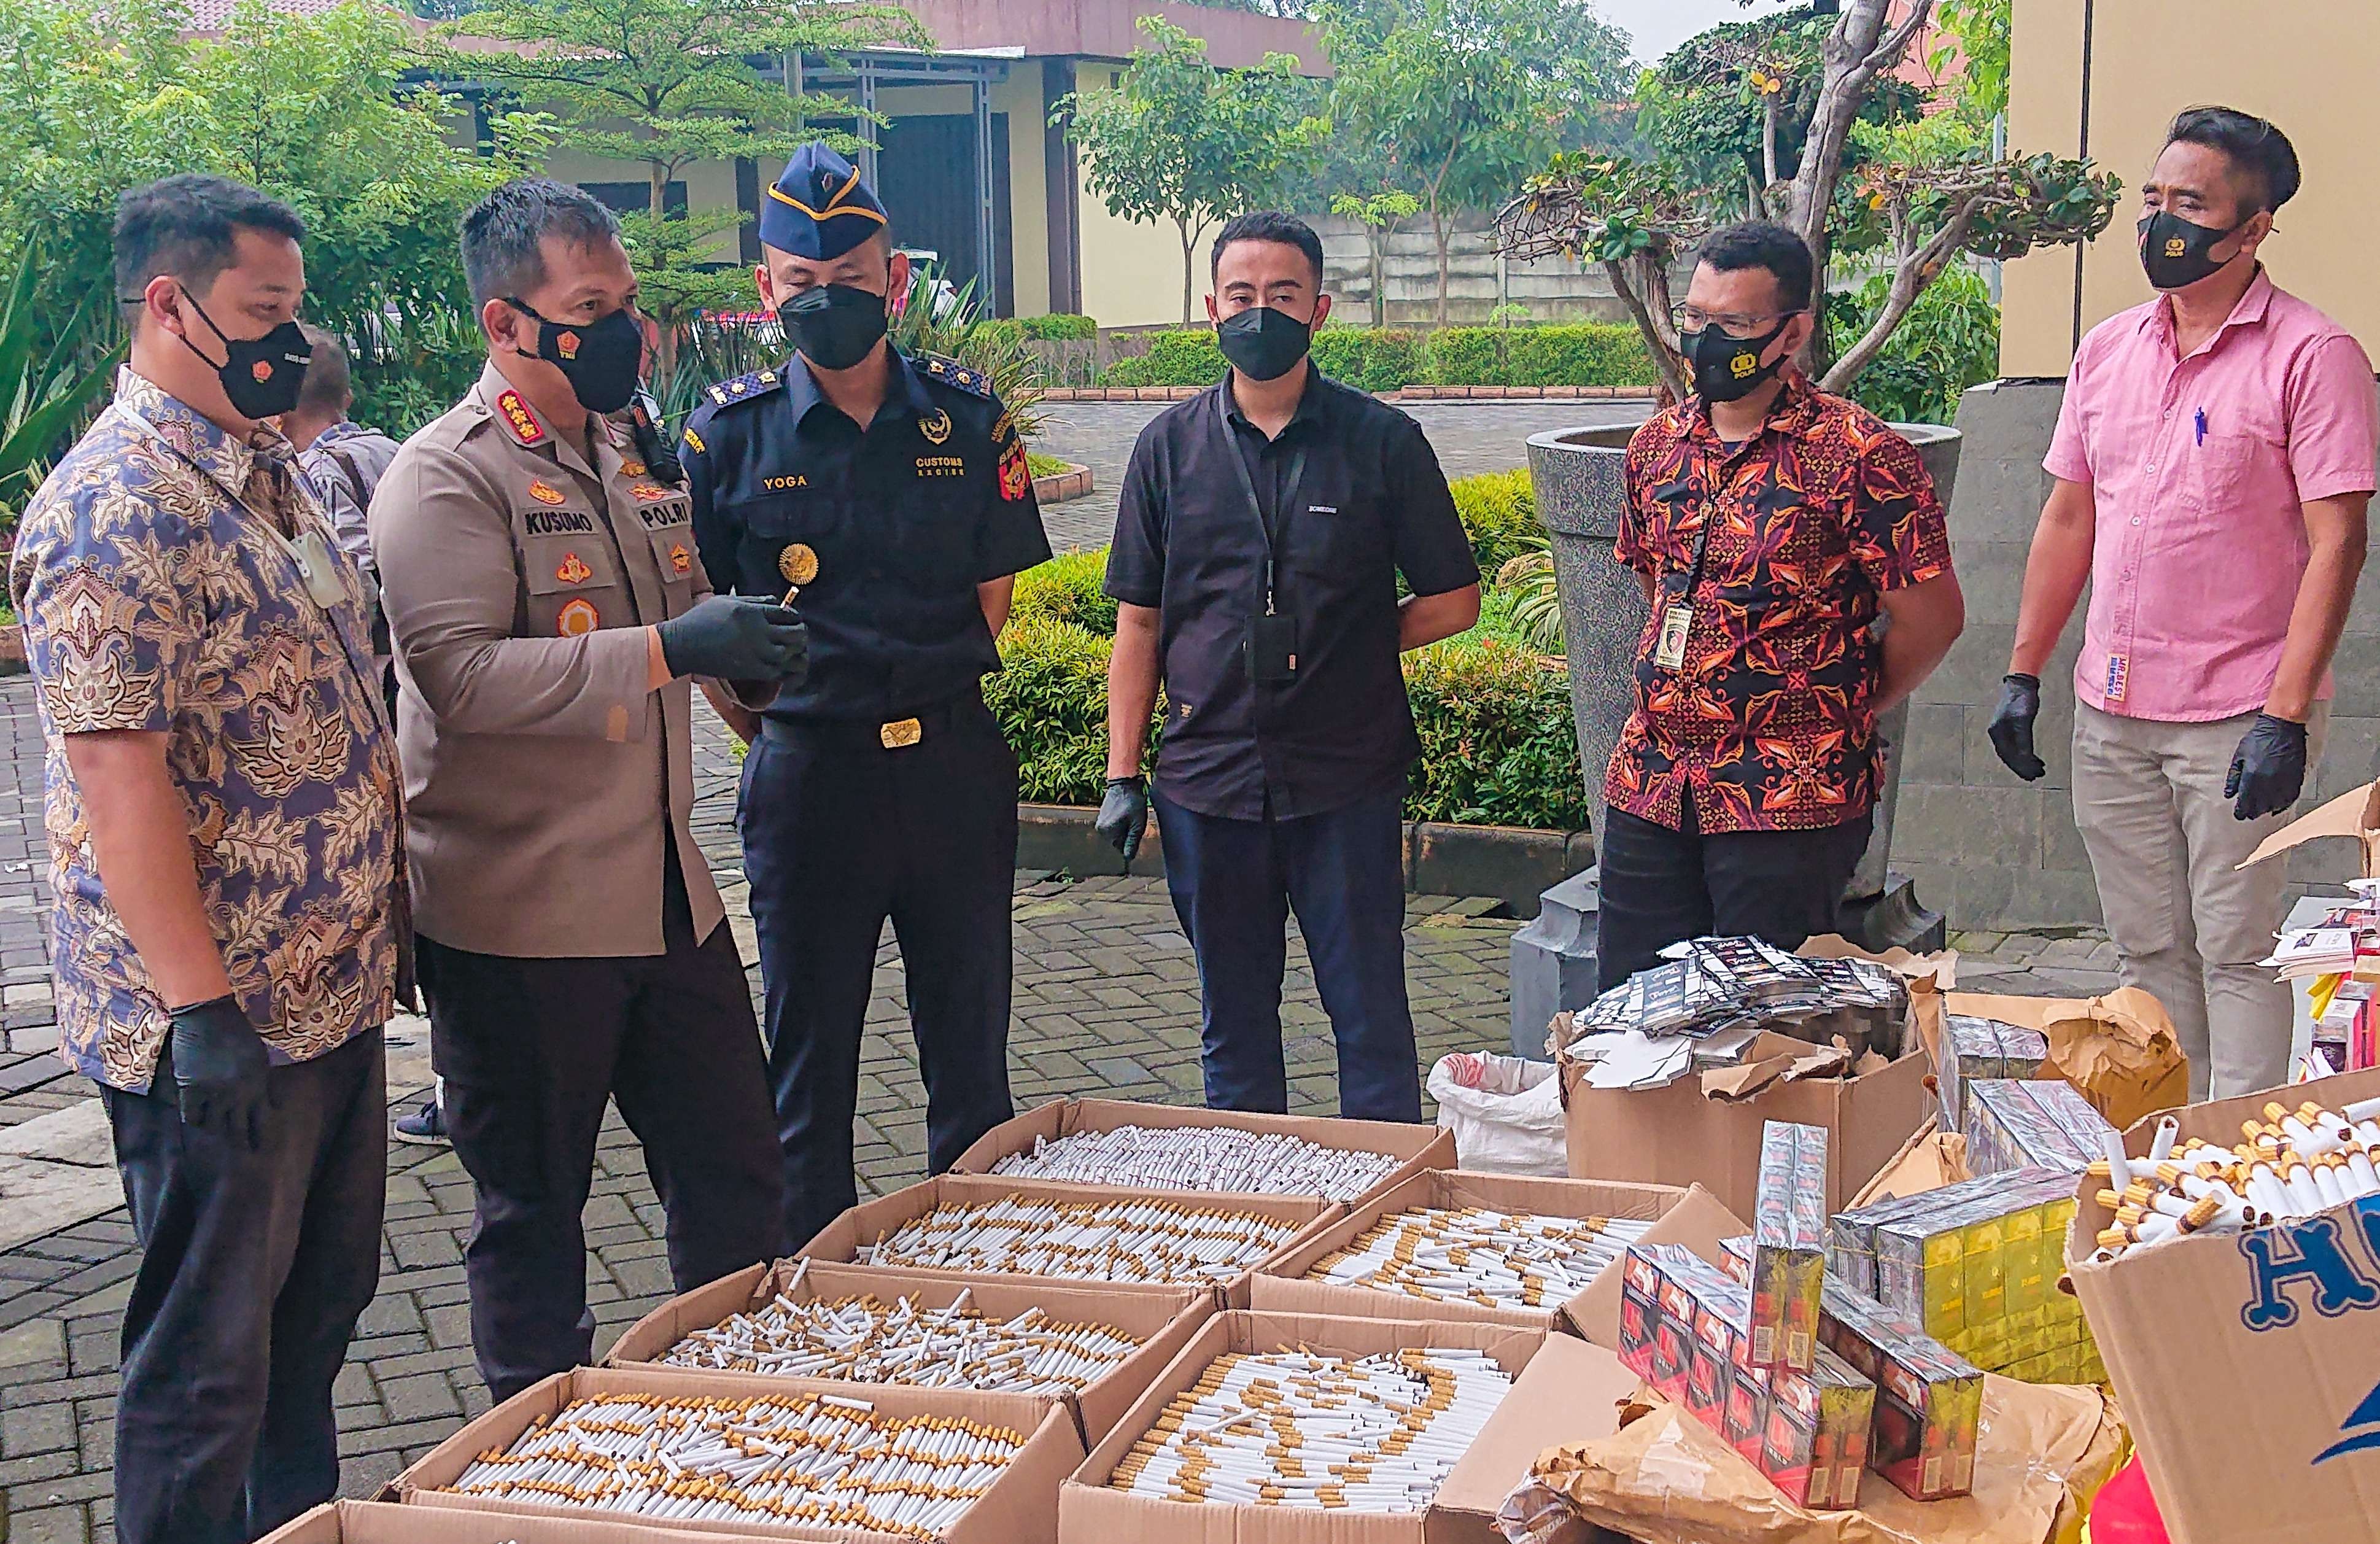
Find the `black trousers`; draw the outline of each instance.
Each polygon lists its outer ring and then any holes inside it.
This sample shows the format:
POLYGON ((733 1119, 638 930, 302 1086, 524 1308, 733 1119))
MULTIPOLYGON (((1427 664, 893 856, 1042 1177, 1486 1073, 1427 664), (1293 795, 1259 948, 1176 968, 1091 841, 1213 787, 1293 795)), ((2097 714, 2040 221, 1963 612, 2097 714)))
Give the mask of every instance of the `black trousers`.
POLYGON ((890 918, 905 967, 909 1015, 928 1098, 929 1170, 941 1173, 982 1133, 1013 1114, 1006 1056, 1013 972, 1011 912, 1017 834, 1015 760, 990 712, 973 696, 927 717, 917 745, 886 750, 872 725, 769 723, 746 760, 737 814, 763 970, 770 1072, 784 1167, 784 1240, 795 1249, 856 1200, 852 1150, 860 1047, 882 929, 890 918))
POLYGON ((419 970, 429 1006, 445 1121, 457 1155, 475 1183, 475 1217, 465 1257, 477 1365, 496 1400, 590 1358, 595 1321, 587 1305, 582 1223, 607 1097, 642 1144, 648 1174, 663 1207, 672 1282, 682 1292, 776 1255, 781 1189, 756 1027, 742 963, 724 922, 697 944, 680 882, 673 884, 665 917, 665 953, 649 957, 543 959, 488 956, 419 939, 419 970))
POLYGON ((335 1495, 340 1470, 332 1392, 358 1318, 374 1295, 379 1271, 386 1149, 383 1039, 377 1027, 314 1061, 270 1070, 271 1110, 263 1149, 251 1153, 180 1122, 168 1048, 147 1095, 102 1089, 142 1260, 124 1317, 115 1453, 115 1532, 123 1544, 243 1544, 335 1495))
POLYGON ((1703 935, 1755 935, 1782 949, 1797 949, 1810 935, 1833 930, 1840 900, 1869 839, 1873 816, 1812 831, 1700 833, 1689 807, 1682 832, 1608 808, 1597 852, 1600 883, 1597 933, 1599 990, 1608 990, 1659 962, 1659 950, 1682 940, 1703 935))
POLYGON ((1175 913, 1196 954, 1202 991, 1202 1058, 1206 1097, 1209 1108, 1286 1112, 1287 1088, 1280 1015, 1289 913, 1294 907, 1337 1045, 1342 1115, 1346 1117, 1414 1122, 1421 1118, 1419 1074, 1403 970, 1404 902, 1402 785, 1321 813, 1288 820, 1241 821, 1199 814, 1156 796, 1169 887, 1175 913))

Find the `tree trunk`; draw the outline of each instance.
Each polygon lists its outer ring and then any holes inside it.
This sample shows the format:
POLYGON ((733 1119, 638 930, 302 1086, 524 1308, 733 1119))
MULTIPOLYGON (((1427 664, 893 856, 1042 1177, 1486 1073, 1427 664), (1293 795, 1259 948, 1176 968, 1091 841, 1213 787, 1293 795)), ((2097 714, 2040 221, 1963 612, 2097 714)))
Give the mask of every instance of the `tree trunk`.
MULTIPOLYGON (((660 162, 649 162, 649 212, 654 225, 654 236, 657 247, 662 238, 660 227, 666 215, 666 195, 669 167, 660 162)), ((678 350, 677 329, 674 324, 657 325, 657 346, 654 352, 653 367, 656 377, 666 377, 674 373, 678 350)))
POLYGON ((1371 308, 1372 324, 1376 329, 1386 327, 1385 263, 1385 227, 1366 225, 1366 235, 1371 280, 1371 308))
POLYGON ((1602 265, 1617 295, 1629 310, 1673 401, 1682 401, 1692 391, 1673 343, 1668 336, 1667 325, 1655 321, 1652 309, 1654 300, 1661 300, 1666 313, 1666 278, 1661 276, 1658 263, 1647 276, 1647 288, 1657 288, 1663 293, 1648 298, 1639 287, 1626 262, 1605 261, 1602 265))
POLYGON ((1194 264, 1193 261, 1195 239, 1187 221, 1177 219, 1176 223, 1182 246, 1183 259, 1182 324, 1185 328, 1191 325, 1194 264))
POLYGON ((1431 213, 1437 263, 1437 286, 1435 309, 1435 322, 1442 327, 1448 324, 1450 318, 1451 266, 1451 221, 1442 215, 1434 202, 1431 213))

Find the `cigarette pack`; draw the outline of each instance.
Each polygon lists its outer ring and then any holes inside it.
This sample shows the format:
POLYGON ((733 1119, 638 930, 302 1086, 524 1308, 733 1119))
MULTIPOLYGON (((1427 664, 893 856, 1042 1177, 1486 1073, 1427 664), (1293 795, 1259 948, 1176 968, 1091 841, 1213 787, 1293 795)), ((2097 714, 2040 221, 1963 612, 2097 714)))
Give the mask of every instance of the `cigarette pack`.
POLYGON ((2034 1169, 1990 1174, 1908 1198, 1874 1224, 1878 1301, 1986 1371, 2011 1371, 2053 1345, 2079 1343, 2088 1336, 2073 1298, 2058 1291, 2065 1234, 2073 1212, 2072 1176, 2054 1170, 2034 1169))
POLYGON ((1861 1474, 1868 1457, 1877 1386, 1838 1355, 1817 1345, 1809 1372, 1780 1367, 1767 1368, 1769 1414, 1759 1467, 1791 1501, 1815 1509, 1855 1507, 1861 1474))
POLYGON ((1720 1269, 1740 1284, 1750 1285, 1754 1247, 1752 1234, 1741 1234, 1718 1240, 1720 1269))
POLYGON ((2103 1137, 2113 1128, 2071 1086, 2059 1079, 1980 1079, 1965 1085, 1964 1127, 1969 1169, 1979 1175, 2033 1167, 2078 1173, 2103 1152, 2103 1137))
POLYGON ((1914 1500, 1937 1500, 1966 1493, 1971 1484, 1981 1404, 1982 1372, 1901 1316, 1836 1285, 1826 1295, 1825 1343, 1878 1386, 1870 1465, 1914 1500))
POLYGON ((1750 1365, 1811 1370, 1814 1361, 1828 1234, 1826 1201, 1828 1133, 1823 1127, 1770 1121, 1764 1128, 1749 1282, 1752 1295, 1750 1365))

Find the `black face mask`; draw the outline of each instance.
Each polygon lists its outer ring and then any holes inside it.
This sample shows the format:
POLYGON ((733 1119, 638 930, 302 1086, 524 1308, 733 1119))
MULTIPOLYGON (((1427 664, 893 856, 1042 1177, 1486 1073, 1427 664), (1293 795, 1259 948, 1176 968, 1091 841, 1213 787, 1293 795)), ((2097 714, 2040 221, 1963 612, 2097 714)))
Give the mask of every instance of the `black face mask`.
POLYGON ((585 325, 547 320, 516 298, 507 298, 506 303, 540 324, 537 349, 528 355, 557 366, 583 407, 595 414, 607 415, 626 407, 637 392, 645 338, 634 311, 625 307, 585 325))
POLYGON ((245 419, 260 420, 277 417, 296 407, 312 350, 296 321, 284 322, 258 339, 235 339, 225 334, 185 288, 182 297, 225 346, 227 359, 218 366, 183 334, 184 345, 215 369, 232 409, 245 419))
POLYGON ((796 350, 812 365, 830 371, 848 371, 866 360, 889 328, 886 297, 852 286, 832 284, 809 287, 790 298, 778 309, 780 322, 796 350))
POLYGON ((1312 325, 1269 306, 1254 306, 1218 323, 1218 346, 1232 366, 1254 381, 1270 381, 1286 373, 1309 353, 1312 325))
POLYGON ((1785 361, 1784 355, 1763 364, 1760 357, 1779 339, 1790 322, 1790 317, 1767 334, 1754 339, 1735 339, 1715 325, 1680 334, 1681 350, 1693 367, 1696 393, 1707 402, 1730 402, 1743 398, 1777 374, 1785 361))
POLYGON ((2201 225, 2161 210, 2143 218, 2138 225, 2143 265, 2154 287, 2161 291, 2178 290, 2201 281, 2227 267, 2228 260, 2213 259, 2210 249, 2238 231, 2240 226, 2219 229, 2201 225))

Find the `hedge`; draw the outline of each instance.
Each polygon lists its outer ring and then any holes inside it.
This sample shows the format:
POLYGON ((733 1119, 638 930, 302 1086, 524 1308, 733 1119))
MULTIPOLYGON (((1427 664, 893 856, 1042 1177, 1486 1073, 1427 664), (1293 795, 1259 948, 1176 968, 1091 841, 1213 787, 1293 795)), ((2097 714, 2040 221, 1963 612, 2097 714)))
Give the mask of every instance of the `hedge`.
POLYGON ((1004 346, 1028 341, 1090 341, 1097 336, 1097 322, 1088 316, 1063 313, 1023 318, 988 318, 975 323, 975 330, 989 335, 1004 346))
MULTIPOLYGON (((1589 818, 1565 676, 1525 649, 1474 632, 1410 654, 1405 659, 1406 686, 1423 748, 1404 808, 1409 820, 1584 830, 1589 818)), ((1116 608, 1099 594, 1106 563, 1104 552, 1067 554, 1019 578, 1011 622, 1000 643, 1006 668, 985 681, 985 695, 1019 757, 1021 798, 1086 807, 1098 804, 1104 788, 1106 755, 1105 692, 1116 608)), ((1161 703, 1151 728, 1152 750, 1162 716, 1161 703)))
MULTIPOLYGON (((1553 386, 1649 386, 1658 379, 1637 329, 1626 323, 1568 323, 1515 327, 1456 327, 1419 333, 1411 329, 1326 326, 1314 338, 1314 359, 1326 374, 1368 391, 1391 391, 1409 384, 1553 386)), ((1153 333, 1146 355, 1116 361, 1099 378, 1106 385, 1207 385, 1220 378, 1226 367, 1209 328, 1189 328, 1153 333)))
POLYGON ((1491 584, 1507 561, 1541 545, 1544 536, 1536 519, 1532 480, 1526 469, 1477 475, 1453 480, 1450 485, 1460 516, 1484 578, 1491 584))

